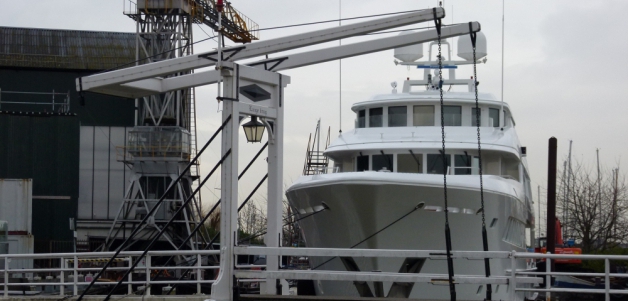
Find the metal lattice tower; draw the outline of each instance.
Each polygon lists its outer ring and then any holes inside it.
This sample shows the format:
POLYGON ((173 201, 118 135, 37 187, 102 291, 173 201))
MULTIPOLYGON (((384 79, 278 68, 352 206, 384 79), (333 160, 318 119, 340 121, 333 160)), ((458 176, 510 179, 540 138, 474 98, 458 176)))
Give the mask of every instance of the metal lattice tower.
MULTIPOLYGON (((194 182, 199 180, 200 171, 198 165, 192 167, 189 174, 184 176, 153 216, 149 218, 147 223, 139 224, 179 174, 196 154, 196 119, 194 89, 183 89, 136 99, 135 128, 128 133, 126 146, 122 148, 120 161, 130 166, 133 173, 130 186, 125 193, 125 198, 106 239, 105 248, 111 250, 117 247, 116 241, 125 237, 125 232, 140 227, 141 231, 137 241, 146 240, 159 231, 191 194, 194 182)), ((136 57, 138 65, 191 55, 193 51, 193 24, 205 24, 217 30, 221 28, 226 36, 237 42, 249 42, 258 37, 246 28, 257 28, 256 24, 245 18, 229 5, 226 6, 222 28, 217 25, 217 14, 214 1, 196 0, 140 0, 136 3, 129 1, 124 13, 136 22, 136 57)), ((174 217, 175 223, 165 232, 164 239, 175 249, 196 249, 206 241, 202 235, 198 235, 183 246, 182 241, 190 234, 202 216, 200 193, 179 216, 174 217)), ((177 73, 169 77, 176 77, 187 73, 177 73)), ((124 248, 133 249, 133 243, 124 248)))

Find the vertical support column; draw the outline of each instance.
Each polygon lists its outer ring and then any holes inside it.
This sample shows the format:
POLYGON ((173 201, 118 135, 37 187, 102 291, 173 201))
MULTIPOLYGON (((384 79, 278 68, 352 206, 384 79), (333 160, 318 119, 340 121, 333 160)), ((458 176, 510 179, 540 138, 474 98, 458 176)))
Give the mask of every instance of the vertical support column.
MULTIPOLYGON (((546 278, 545 282, 546 296, 546 301, 550 301, 551 299, 551 291, 550 293, 551 287, 551 277, 552 279, 551 272, 551 267, 552 263, 551 258, 547 257, 546 258, 546 278)), ((551 252, 547 252, 548 255, 552 254, 551 252)))
MULTIPOLYGON (((282 74, 278 74, 280 80, 273 94, 276 96, 275 103, 277 110, 277 118, 274 120, 273 127, 274 138, 270 141, 268 148, 268 191, 267 214, 267 232, 265 240, 266 245, 270 247, 281 247, 282 230, 283 190, 283 134, 284 120, 283 118, 284 110, 282 74)), ((260 293, 265 294, 281 294, 281 289, 276 285, 277 279, 266 278, 266 291, 260 293)), ((280 256, 272 255, 267 256, 267 271, 278 271, 280 263, 280 256)))
POLYGON ((197 264, 197 271, 196 275, 197 285, 197 295, 200 295, 201 293, 201 282, 203 278, 202 275, 202 258, 201 254, 197 254, 197 260, 196 258, 197 264))
MULTIPOLYGON (((554 137, 550 137, 548 145, 548 168, 547 201, 547 219, 546 223, 547 233, 547 253, 555 254, 556 238, 556 176, 557 154, 557 139, 554 137)), ((555 271, 554 264, 550 265, 551 271, 555 271)), ((550 264, 548 260, 546 264, 550 264)))
POLYGON ((78 278, 78 269, 77 271, 78 265, 78 256, 74 255, 73 258, 73 295, 76 296, 78 295, 78 284, 77 286, 78 278))
POLYGON ((605 299, 606 301, 610 301, 610 260, 607 258, 604 259, 605 263, 605 299))
MULTIPOLYGON (((228 124, 222 131, 222 139, 221 156, 224 156, 231 149, 231 153, 223 162, 221 168, 221 216, 220 223, 221 227, 220 240, 220 272, 218 277, 212 288, 212 300, 233 300, 233 291, 234 281, 233 277, 234 265, 234 245, 236 244, 238 195, 238 150, 239 108, 238 104, 231 100, 224 100, 222 119, 223 123, 231 114, 231 120, 228 124)), ((238 75, 233 75, 233 71, 223 70, 224 82, 224 98, 235 98, 237 95, 234 87, 238 75)))
MULTIPOLYGON (((128 280, 127 291, 129 295, 132 294, 133 290, 132 287, 132 274, 134 273, 129 273, 128 278, 128 280)), ((129 256, 128 259, 128 265, 129 269, 131 268, 133 264, 132 260, 132 256, 129 256)), ((76 292, 75 295, 77 295, 76 292)))
POLYGON ((60 268, 61 266, 60 273, 60 280, 59 278, 60 286, 60 294, 63 298, 65 295, 65 270, 67 266, 66 263, 65 258, 61 257, 60 260, 60 268))
POLYGON ((517 267, 515 253, 516 255, 516 251, 513 250, 510 255, 511 267, 511 272, 509 282, 509 296, 510 300, 516 300, 516 285, 517 287, 516 278, 516 271, 517 267))
POLYGON ((151 266, 151 255, 149 254, 148 253, 145 257, 145 263, 146 269, 145 267, 146 277, 145 288, 145 292, 144 296, 150 296, 151 294, 150 278, 151 278, 150 274, 151 266))
POLYGON ((4 298, 8 298, 8 289, 9 275, 9 271, 10 259, 7 255, 4 260, 4 279, 3 277, 4 283, 3 285, 4 289, 4 298))

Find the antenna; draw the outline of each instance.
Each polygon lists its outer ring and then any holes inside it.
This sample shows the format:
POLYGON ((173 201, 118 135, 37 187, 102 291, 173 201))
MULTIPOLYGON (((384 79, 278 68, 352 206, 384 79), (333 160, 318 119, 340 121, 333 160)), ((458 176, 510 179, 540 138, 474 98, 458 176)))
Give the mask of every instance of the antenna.
MULTIPOLYGON (((340 59, 339 62, 339 134, 342 134, 342 59, 340 59)), ((339 26, 341 26, 342 15, 341 14, 341 5, 342 1, 340 0, 339 1, 339 26)), ((342 41, 343 40, 339 39, 339 45, 342 45, 342 41)))
POLYGON ((501 81, 501 107, 499 117, 500 115, 500 128, 503 130, 505 118, 504 107, 504 43, 504 39, 505 7, 505 0, 502 0, 502 60, 501 81))

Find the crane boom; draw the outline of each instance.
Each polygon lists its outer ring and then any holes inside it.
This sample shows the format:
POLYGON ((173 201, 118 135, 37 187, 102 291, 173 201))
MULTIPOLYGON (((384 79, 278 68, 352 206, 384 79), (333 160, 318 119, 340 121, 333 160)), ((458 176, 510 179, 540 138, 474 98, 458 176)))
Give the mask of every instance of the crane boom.
POLYGON ((193 0, 195 5, 194 22, 200 24, 204 24, 216 31, 220 31, 226 37, 235 42, 240 43, 249 43, 255 40, 259 40, 259 28, 258 24, 254 22, 236 9, 227 1, 224 2, 224 6, 222 14, 221 27, 218 26, 218 12, 215 0, 193 0))

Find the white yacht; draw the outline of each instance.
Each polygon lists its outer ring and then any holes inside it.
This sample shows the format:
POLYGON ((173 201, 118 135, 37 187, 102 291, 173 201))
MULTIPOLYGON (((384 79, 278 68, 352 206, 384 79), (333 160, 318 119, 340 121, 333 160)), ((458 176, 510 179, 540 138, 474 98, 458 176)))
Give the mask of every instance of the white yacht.
MULTIPOLYGON (((423 45, 409 46, 395 50, 396 64, 425 69, 423 80, 405 80, 401 92, 374 96, 369 100, 353 104, 352 110, 356 115, 355 129, 344 132, 325 150, 324 155, 333 161, 333 167, 315 174, 301 176, 286 192, 289 202, 302 216, 321 211, 300 221, 308 248, 349 248, 445 250, 443 173, 447 173, 447 190, 452 246, 453 250, 483 251, 482 237, 479 166, 475 103, 475 87, 473 79, 455 79, 456 66, 473 64, 473 57, 470 48, 470 38, 466 36, 458 39, 458 55, 466 60, 452 61, 450 57, 443 61, 444 86, 444 106, 440 101, 437 55, 431 55, 436 43, 429 44, 430 53, 427 61, 417 61, 423 54, 423 45), (443 165, 441 122, 441 110, 444 115, 447 166, 443 165), (417 207, 421 208, 373 236, 369 237, 417 207), (465 91, 449 92, 450 85, 466 85, 465 91)), ((481 151, 486 224, 489 251, 526 251, 526 232, 534 228, 529 174, 525 154, 516 133, 514 118, 509 106, 488 93, 479 93, 481 151)), ((422 299, 449 299, 449 287, 442 284, 416 284, 407 286, 393 283, 365 283, 314 281, 317 295, 371 296, 422 299)), ((311 258, 312 267, 321 270, 348 270, 447 274, 447 260, 430 260, 371 258, 320 258, 311 258)), ((454 274, 484 275, 484 262, 480 260, 454 260, 454 274)), ((486 296, 486 286, 456 284, 458 300, 483 300, 486 296)), ((511 266, 509 260, 491 260, 491 275, 506 275, 511 266)), ((492 285, 493 300, 506 300, 508 296, 506 285, 492 285)), ((486 56, 486 39, 478 32, 477 59, 486 56)), ((527 268, 524 261, 518 269, 527 268)))

